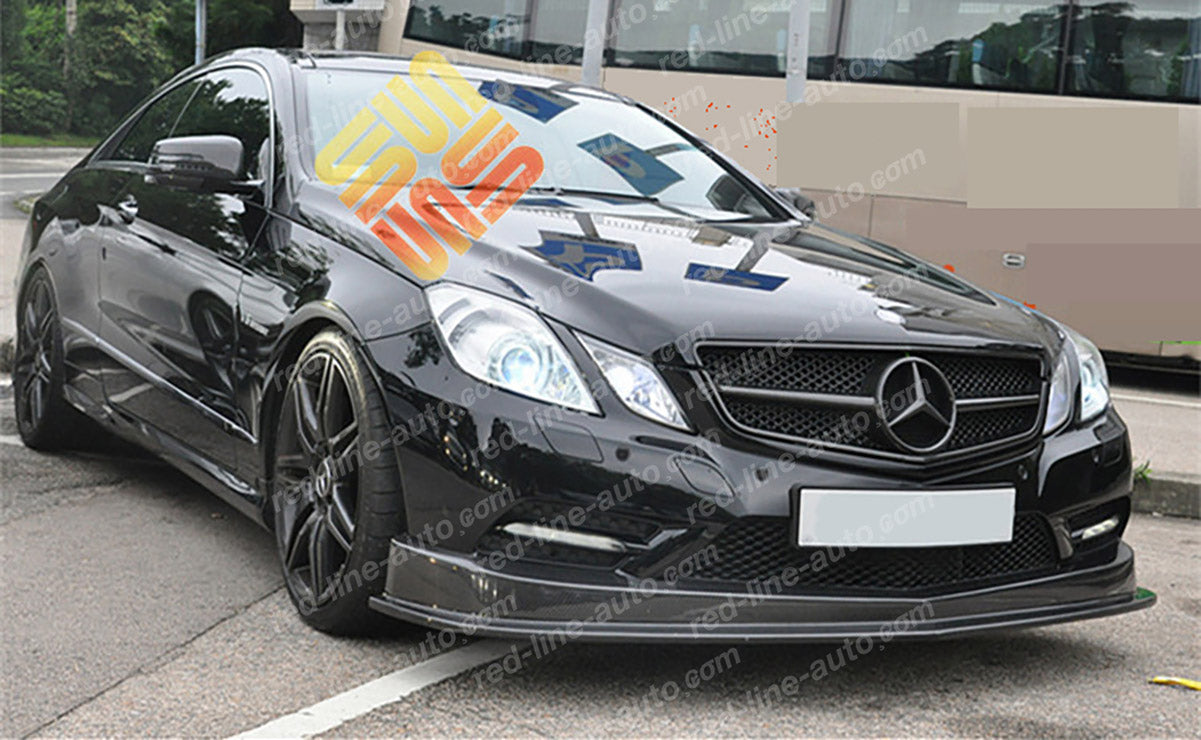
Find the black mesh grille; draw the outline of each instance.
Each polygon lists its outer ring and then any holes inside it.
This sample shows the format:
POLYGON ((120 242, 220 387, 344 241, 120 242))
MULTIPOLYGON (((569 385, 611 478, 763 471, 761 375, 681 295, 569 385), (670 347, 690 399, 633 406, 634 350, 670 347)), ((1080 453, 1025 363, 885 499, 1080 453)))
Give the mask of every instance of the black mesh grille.
POLYGON ((869 432, 875 421, 869 412, 867 416, 856 419, 852 412, 835 409, 738 398, 731 398, 726 403, 727 410, 733 419, 744 426, 808 440, 876 449, 888 449, 873 438, 869 432))
MULTIPOLYGON (((909 354, 929 360, 945 375, 958 400, 1040 395, 1042 386, 1041 361, 1036 357, 1023 358, 943 352, 831 349, 800 347, 711 345, 698 347, 698 354, 708 378, 718 387, 822 394, 835 397, 851 396, 874 397, 878 380, 890 363, 909 354)), ((719 389, 720 409, 740 429, 809 442, 834 444, 874 451, 898 451, 879 427, 874 411, 815 404, 793 398, 754 398, 719 389)), ((981 409, 961 408, 953 434, 938 452, 964 451, 992 443, 1034 434, 1041 408, 1039 399, 1017 405, 981 409)))
POLYGON ((941 370, 948 380, 958 399, 1027 395, 1039 393, 1041 385, 1040 368, 1037 360, 1024 360, 1008 358, 997 358, 949 354, 924 355, 941 370))
POLYGON ((786 519, 753 517, 732 522, 715 540, 716 556, 697 570, 696 577, 701 580, 735 582, 763 581, 780 575, 789 567, 798 570, 797 589, 820 587, 852 590, 905 592, 946 589, 976 582, 1001 579, 1053 570, 1057 563, 1057 551, 1049 526, 1040 514, 1022 514, 1015 519, 1012 541, 1007 543, 953 547, 919 548, 863 548, 852 551, 826 548, 803 548, 792 545, 790 522, 786 519))
POLYGON ((854 395, 868 392, 866 384, 878 358, 869 353, 837 350, 780 352, 779 348, 772 346, 749 348, 710 347, 700 350, 705 368, 716 383, 725 385, 847 395, 854 395))
POLYGON ((945 448, 947 450, 960 450, 1020 435, 1030 430, 1037 420, 1039 410, 1037 405, 1027 405, 980 411, 961 411, 958 415, 953 433, 945 448))

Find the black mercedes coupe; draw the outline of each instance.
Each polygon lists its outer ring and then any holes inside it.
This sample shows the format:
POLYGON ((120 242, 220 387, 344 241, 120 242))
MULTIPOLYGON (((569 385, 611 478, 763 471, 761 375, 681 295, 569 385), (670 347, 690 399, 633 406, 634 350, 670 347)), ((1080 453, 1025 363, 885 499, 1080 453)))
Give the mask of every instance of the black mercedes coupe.
POLYGON ((1153 605, 1155 594, 1136 587, 1133 551, 1120 539, 1131 515, 1132 469, 1127 429, 1110 403, 1104 360, 1090 341, 1063 325, 884 244, 818 224, 799 191, 770 189, 670 119, 626 97, 574 83, 452 63, 429 51, 410 60, 376 55, 239 50, 183 72, 156 92, 34 206, 21 256, 14 391, 20 437, 43 450, 74 444, 98 428, 128 438, 170 461, 274 533, 288 590, 303 619, 319 630, 347 634, 375 629, 387 617, 474 634, 620 640, 841 640, 873 635, 927 638, 1112 615, 1153 605))

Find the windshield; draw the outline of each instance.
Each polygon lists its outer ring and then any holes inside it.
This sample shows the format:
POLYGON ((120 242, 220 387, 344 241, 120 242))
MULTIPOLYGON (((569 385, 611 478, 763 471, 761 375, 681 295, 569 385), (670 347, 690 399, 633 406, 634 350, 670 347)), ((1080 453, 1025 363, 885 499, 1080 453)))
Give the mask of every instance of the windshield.
MULTIPOLYGON (((372 146, 384 152, 383 136, 389 146, 403 146, 415 155, 415 168, 405 185, 433 177, 455 189, 456 183, 447 179, 446 159, 454 154, 458 163, 468 162, 477 150, 455 144, 477 126, 487 131, 480 148, 487 149, 489 136, 497 147, 509 141, 535 149, 541 157, 541 175, 521 187, 527 198, 555 196, 558 205, 569 207, 589 198, 588 207, 633 207, 653 202, 658 209, 701 220, 771 219, 780 213, 731 170, 662 121, 642 109, 601 92, 565 83, 542 88, 498 79, 462 79, 488 106, 472 111, 470 119, 448 115, 445 106, 433 114, 439 101, 404 75, 352 70, 314 70, 304 72, 308 123, 315 168, 321 178, 320 154, 333 148, 351 151, 358 132, 346 134, 364 114, 384 125, 364 135, 359 145, 378 135, 372 146), (442 118, 436 124, 449 130, 448 144, 437 146, 444 138, 421 147, 421 135, 430 136, 429 120, 406 138, 401 131, 422 117, 417 107, 442 118), (497 125, 487 125, 490 116, 497 125)), ((379 179, 390 175, 381 168, 368 167, 379 179)))

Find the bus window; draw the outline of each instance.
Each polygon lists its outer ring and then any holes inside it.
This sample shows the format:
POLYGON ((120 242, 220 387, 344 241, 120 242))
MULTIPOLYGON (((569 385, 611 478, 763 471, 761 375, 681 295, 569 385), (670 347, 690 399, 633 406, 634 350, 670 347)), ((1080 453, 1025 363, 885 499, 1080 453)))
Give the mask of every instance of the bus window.
POLYGON ((1099 3, 1094 1, 1079 6, 1073 28, 1066 92, 1096 96, 1114 96, 1194 102, 1201 100, 1201 3, 1196 0, 1141 0, 1131 3, 1099 3))
MULTIPOLYGON (((791 0, 711 0, 699 2, 674 2, 670 0, 615 0, 611 25, 614 36, 612 62, 616 66, 682 71, 732 72, 768 76, 784 76, 786 67, 788 18, 791 0)), ((831 34, 837 26, 837 0, 811 0, 808 76, 828 78, 832 64, 833 41, 831 34)))
POLYGON ((1052 93, 1058 89, 1058 72, 1064 16, 1060 6, 1019 3, 968 2, 959 0, 851 0, 846 13, 845 39, 840 61, 839 77, 856 81, 899 82, 924 85, 1002 89, 1052 93))
POLYGON ((487 53, 517 58, 523 55, 528 23, 528 0, 505 0, 482 3, 475 0, 414 0, 409 13, 405 35, 411 38, 475 52, 487 53))

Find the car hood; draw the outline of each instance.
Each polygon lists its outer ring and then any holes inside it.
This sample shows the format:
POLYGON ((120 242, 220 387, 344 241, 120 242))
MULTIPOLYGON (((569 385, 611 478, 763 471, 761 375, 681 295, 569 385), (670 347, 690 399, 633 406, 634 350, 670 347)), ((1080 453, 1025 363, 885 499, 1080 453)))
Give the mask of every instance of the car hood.
MULTIPOLYGON (((952 274, 878 242, 813 223, 804 225, 697 220, 655 203, 593 203, 593 208, 560 199, 527 197, 515 205, 462 255, 449 250, 449 267, 439 280, 461 283, 521 301, 565 325, 643 355, 689 361, 693 344, 705 340, 779 341, 968 347, 1045 348, 1056 342, 1052 328, 1034 312, 973 287, 952 274)), ((356 246, 382 252, 380 242, 363 229, 356 246)), ((413 276, 395 257, 385 254, 402 274, 413 276)))
POLYGON ((445 279, 471 285, 521 300, 567 325, 639 353, 691 356, 690 347, 700 340, 796 341, 861 344, 1042 347, 1054 341, 1044 321, 1031 311, 978 289, 943 270, 880 243, 813 223, 806 226, 738 223, 699 223, 655 213, 656 207, 640 205, 608 213, 527 205, 515 207, 464 255, 452 255, 445 279))

